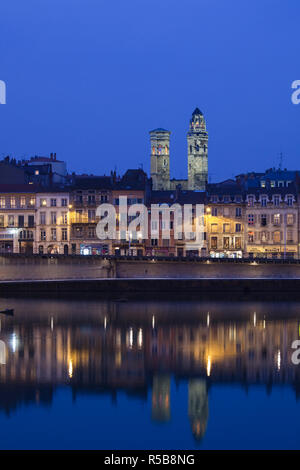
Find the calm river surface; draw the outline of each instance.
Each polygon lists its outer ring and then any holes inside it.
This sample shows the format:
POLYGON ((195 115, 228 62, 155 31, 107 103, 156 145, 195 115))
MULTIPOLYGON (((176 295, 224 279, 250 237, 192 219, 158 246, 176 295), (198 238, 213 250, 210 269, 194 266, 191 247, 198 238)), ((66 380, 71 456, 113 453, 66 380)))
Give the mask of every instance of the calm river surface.
POLYGON ((300 303, 158 302, 123 302, 1 299, 0 309, 14 308, 14 317, 0 314, 0 449, 247 449, 300 448, 300 367, 291 362, 292 341, 299 339, 300 303))

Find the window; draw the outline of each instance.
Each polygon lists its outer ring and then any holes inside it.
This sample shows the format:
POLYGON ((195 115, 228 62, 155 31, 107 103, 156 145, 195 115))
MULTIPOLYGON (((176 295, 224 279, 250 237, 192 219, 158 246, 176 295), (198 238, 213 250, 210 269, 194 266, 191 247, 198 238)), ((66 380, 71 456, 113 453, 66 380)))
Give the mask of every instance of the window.
POLYGON ((14 217, 13 215, 9 215, 8 218, 8 225, 9 227, 13 227, 14 225, 14 217))
POLYGON ((40 225, 45 225, 46 223, 46 212, 41 212, 40 215, 40 225))
POLYGON ((212 210, 212 216, 213 216, 217 217, 218 213, 218 209, 215 207, 213 207, 212 210))
POLYGON ((217 249, 217 237, 211 237, 211 249, 217 249))
POLYGON ((56 199, 51 199, 50 202, 51 207, 56 207, 56 199))
POLYGON ((56 212, 51 212, 51 224, 54 225, 57 223, 56 212))
POLYGON ((151 239, 151 246, 157 246, 158 244, 158 239, 151 239))
POLYGON ((287 214, 287 225, 293 225, 294 223, 294 215, 292 214, 287 214))
POLYGON ((273 197, 273 202, 275 206, 279 206, 280 202, 280 196, 276 195, 273 197))
POLYGON ((267 198, 266 196, 262 196, 261 199, 261 205, 262 207, 266 207, 267 205, 267 198))
POLYGON ((261 226, 266 226, 267 224, 267 215, 265 214, 261 214, 261 226))
POLYGON ((10 206, 11 208, 15 208, 16 206, 16 201, 15 197, 11 197, 10 200, 10 206))
POLYGON ((0 208, 5 208, 6 204, 5 197, 1 197, 0 200, 0 208))
POLYGON ((24 226, 24 216, 20 216, 22 215, 18 216, 18 226, 19 228, 23 228, 24 226))
POLYGON ((273 217, 273 224, 276 225, 280 225, 281 221, 281 217, 280 214, 275 214, 273 217))
POLYGON ((287 197, 287 204, 288 206, 292 206, 293 204, 293 196, 289 195, 287 197))
POLYGON ((40 240, 42 241, 46 241, 46 232, 45 230, 41 230, 40 233, 40 240))
POLYGON ((223 245, 224 249, 229 249, 229 239, 230 241, 229 237, 224 237, 223 240, 223 245))
POLYGON ((235 237, 235 249, 239 249, 237 250, 241 249, 241 237, 235 237))
POLYGON ((76 227, 75 234, 76 237, 78 238, 82 237, 82 227, 76 227))
POLYGON ((238 218, 242 216, 242 211, 241 207, 236 207, 236 218, 238 218))
POLYGON ((287 241, 288 243, 292 243, 293 241, 293 232, 291 231, 287 231, 287 241))
POLYGON ((224 207, 223 211, 223 215, 227 217, 229 216, 229 208, 228 207, 224 207))
POLYGON ((62 212, 61 215, 61 221, 62 225, 66 225, 68 222, 68 217, 67 212, 62 212))
POLYGON ((4 227, 4 215, 0 215, 0 227, 4 227))
POLYGON ((217 233, 218 231, 218 224, 211 224, 211 232, 213 233, 217 233))
POLYGON ((280 231, 275 231, 273 234, 273 239, 274 243, 280 243, 281 241, 281 236, 280 231))
POLYGON ((57 237, 56 229, 54 228, 52 228, 51 231, 51 239, 52 241, 56 241, 57 237))
POLYGON ((28 227, 34 227, 34 217, 33 215, 29 215, 28 218, 28 227))
POLYGON ((95 196, 96 195, 89 195, 88 198, 88 203, 89 205, 94 204, 96 203, 95 196))
POLYGON ((43 206, 46 207, 47 205, 47 200, 45 199, 41 199, 40 202, 40 206, 43 207, 43 206))
POLYGON ((22 208, 26 206, 26 198, 25 197, 21 197, 20 200, 20 205, 22 208))
POLYGON ((242 224, 238 223, 236 225, 236 230, 234 231, 238 232, 241 232, 241 225, 242 224))
POLYGON ((253 207, 254 205, 254 196, 250 195, 252 196, 248 196, 248 205, 249 207, 253 207))
POLYGON ((266 231, 262 231, 261 234, 261 242, 263 242, 263 243, 267 241, 267 233, 266 231))
POLYGON ((254 232, 248 232, 248 241, 249 243, 253 243, 254 241, 254 232))
POLYGON ((66 207, 67 205, 67 199, 66 198, 62 198, 61 201, 61 205, 62 207, 66 207))
POLYGON ((223 223, 223 233, 229 233, 230 231, 230 224, 225 223, 224 225, 223 223))
POLYGON ((264 188, 266 187, 266 182, 263 180, 261 180, 261 187, 264 188))
POLYGON ((254 225, 254 214, 248 214, 248 225, 254 225))
POLYGON ((62 228, 62 241, 67 241, 68 237, 67 234, 67 230, 66 228, 62 228))
POLYGON ((96 213, 95 210, 88 210, 88 218, 89 222, 95 221, 96 217, 96 213))
POLYGON ((88 237, 91 238, 96 238, 96 231, 94 227, 89 227, 88 232, 88 237))
POLYGON ((230 201, 230 197, 228 196, 224 196, 223 200, 225 204, 226 203, 229 203, 230 201))

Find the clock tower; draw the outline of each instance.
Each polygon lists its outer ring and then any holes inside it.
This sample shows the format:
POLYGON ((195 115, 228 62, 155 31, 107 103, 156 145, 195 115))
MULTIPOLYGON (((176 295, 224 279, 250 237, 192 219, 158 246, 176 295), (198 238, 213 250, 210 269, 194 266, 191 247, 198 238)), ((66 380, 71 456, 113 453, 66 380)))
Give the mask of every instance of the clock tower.
POLYGON ((202 112, 197 107, 193 113, 190 121, 189 130, 187 135, 188 151, 188 190, 205 190, 208 179, 208 153, 207 149, 208 137, 205 120, 202 112))

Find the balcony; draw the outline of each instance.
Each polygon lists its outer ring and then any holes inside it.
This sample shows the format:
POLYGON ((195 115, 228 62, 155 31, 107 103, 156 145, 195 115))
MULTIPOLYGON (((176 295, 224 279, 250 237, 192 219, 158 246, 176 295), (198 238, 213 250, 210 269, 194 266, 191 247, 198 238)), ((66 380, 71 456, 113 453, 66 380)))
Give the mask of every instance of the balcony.
POLYGON ((71 215, 70 219, 70 223, 73 224, 93 224, 97 223, 96 218, 89 218, 88 215, 71 215))

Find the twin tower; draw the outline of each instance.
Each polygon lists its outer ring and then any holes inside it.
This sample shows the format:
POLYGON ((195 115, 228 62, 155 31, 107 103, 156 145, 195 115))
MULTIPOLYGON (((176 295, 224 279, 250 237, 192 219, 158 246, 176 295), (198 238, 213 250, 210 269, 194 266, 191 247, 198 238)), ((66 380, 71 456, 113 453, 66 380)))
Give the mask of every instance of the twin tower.
POLYGON ((208 153, 207 149, 208 137, 205 120, 202 112, 197 107, 190 118, 189 130, 187 134, 188 154, 188 179, 180 180, 170 179, 170 131, 160 128, 154 130, 150 132, 151 148, 151 174, 153 186, 153 190, 169 190, 176 189, 177 185, 181 185, 182 189, 202 191, 206 189, 208 178, 208 153))

